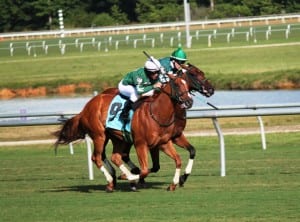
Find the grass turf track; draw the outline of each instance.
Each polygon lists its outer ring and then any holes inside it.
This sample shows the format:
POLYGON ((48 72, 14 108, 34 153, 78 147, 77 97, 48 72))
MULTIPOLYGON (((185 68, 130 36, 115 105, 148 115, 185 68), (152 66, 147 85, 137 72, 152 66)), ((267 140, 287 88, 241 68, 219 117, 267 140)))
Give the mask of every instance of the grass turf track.
MULTIPOLYGON (((67 146, 63 146, 59 148, 58 156, 54 156, 53 147, 48 145, 13 147, 1 147, 0 152, 0 221, 142 221, 298 221, 300 215, 299 200, 300 172, 299 133, 267 134, 268 147, 267 151, 262 150, 259 136, 255 135, 237 136, 226 136, 226 159, 227 177, 220 177, 219 166, 219 150, 217 137, 202 137, 190 138, 191 142, 196 146, 197 153, 193 171, 184 188, 179 188, 174 192, 167 192, 166 188, 171 181, 175 171, 173 161, 161 153, 161 170, 156 174, 152 174, 147 178, 148 188, 135 193, 129 191, 128 183, 124 181, 119 181, 115 192, 111 194, 104 193, 105 181, 103 174, 95 169, 95 181, 89 181, 87 173, 86 152, 84 145, 79 144, 75 146, 75 153, 72 157, 67 146)), ((187 153, 178 149, 185 164, 188 157, 187 153)))

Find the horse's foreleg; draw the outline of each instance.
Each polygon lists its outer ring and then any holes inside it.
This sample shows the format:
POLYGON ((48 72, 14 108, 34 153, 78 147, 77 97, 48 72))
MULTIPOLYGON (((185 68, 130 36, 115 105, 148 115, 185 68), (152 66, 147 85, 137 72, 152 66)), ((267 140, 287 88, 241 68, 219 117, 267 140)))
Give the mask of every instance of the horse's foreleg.
POLYGON ((184 135, 185 134, 181 134, 181 136, 174 139, 173 142, 180 147, 181 147, 189 151, 189 160, 187 165, 185 169, 185 173, 181 176, 180 177, 180 186, 183 186, 186 181, 188 177, 191 173, 196 152, 195 148, 189 143, 184 135))
POLYGON ((154 148, 150 150, 151 157, 152 161, 152 168, 150 169, 151 173, 154 172, 154 173, 158 172, 160 168, 159 159, 159 150, 158 148, 154 148))
POLYGON ((176 171, 175 169, 175 174, 173 178, 173 183, 169 186, 167 190, 172 191, 174 191, 176 188, 177 184, 179 184, 180 176, 181 166, 182 164, 181 159, 175 148, 172 143, 172 141, 169 141, 168 143, 161 146, 160 148, 161 150, 175 161, 176 171))
MULTIPOLYGON (((151 158, 152 162, 152 168, 150 169, 149 170, 150 173, 154 173, 158 172, 160 168, 159 159, 159 149, 156 147, 152 149, 150 149, 151 158)), ((144 178, 140 178, 139 183, 142 187, 146 187, 146 182, 144 178)))
POLYGON ((147 177, 150 172, 148 168, 148 149, 147 145, 139 145, 135 144, 136 151, 140 166, 140 178, 143 179, 147 177))

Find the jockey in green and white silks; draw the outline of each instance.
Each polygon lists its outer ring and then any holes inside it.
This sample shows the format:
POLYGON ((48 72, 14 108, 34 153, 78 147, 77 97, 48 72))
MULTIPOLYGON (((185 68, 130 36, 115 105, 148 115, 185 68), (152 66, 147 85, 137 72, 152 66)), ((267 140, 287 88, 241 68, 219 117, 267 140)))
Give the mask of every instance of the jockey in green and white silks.
POLYGON ((146 62, 144 66, 126 74, 125 76, 120 82, 118 86, 120 92, 123 96, 127 97, 133 102, 137 101, 137 99, 141 96, 151 96, 154 94, 154 90, 160 88, 161 88, 162 84, 159 80, 158 77, 160 70, 161 65, 158 60, 157 60, 153 58, 152 61, 148 60, 146 62))
POLYGON ((167 57, 159 59, 159 61, 163 67, 165 72, 165 73, 169 74, 176 75, 178 71, 182 70, 181 64, 183 64, 187 61, 187 57, 185 52, 183 51, 181 47, 177 47, 179 48, 174 51, 173 51, 170 57, 167 57))
POLYGON ((120 82, 118 86, 121 95, 126 96, 124 97, 130 98, 126 102, 120 117, 125 123, 129 121, 129 112, 131 108, 133 103, 137 101, 139 97, 144 96, 152 96, 156 90, 160 89, 163 84, 159 80, 159 76, 161 64, 158 60, 153 58, 146 61, 144 67, 135 70, 126 74, 126 75, 120 82))

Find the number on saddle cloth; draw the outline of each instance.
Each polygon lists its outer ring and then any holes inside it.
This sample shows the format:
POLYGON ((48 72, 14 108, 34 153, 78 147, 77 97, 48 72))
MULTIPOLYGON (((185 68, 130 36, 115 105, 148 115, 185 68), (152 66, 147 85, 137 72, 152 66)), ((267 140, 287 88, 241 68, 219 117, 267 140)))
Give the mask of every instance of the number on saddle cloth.
POLYGON ((122 111, 127 100, 121 96, 120 95, 116 95, 113 99, 109 107, 106 122, 106 128, 116 129, 117 130, 131 132, 131 121, 133 114, 133 110, 130 110, 129 115, 130 121, 124 126, 123 122, 119 118, 122 111))

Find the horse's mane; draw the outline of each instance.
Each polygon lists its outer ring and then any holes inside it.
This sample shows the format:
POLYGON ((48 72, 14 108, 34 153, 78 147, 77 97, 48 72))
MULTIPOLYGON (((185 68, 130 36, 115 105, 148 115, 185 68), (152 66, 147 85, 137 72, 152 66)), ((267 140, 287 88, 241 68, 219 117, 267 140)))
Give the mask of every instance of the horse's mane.
POLYGON ((203 73, 204 74, 202 70, 201 70, 197 67, 194 65, 190 63, 186 64, 188 65, 184 65, 184 64, 180 66, 183 68, 187 70, 191 70, 189 71, 195 70, 197 72, 203 73))

